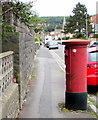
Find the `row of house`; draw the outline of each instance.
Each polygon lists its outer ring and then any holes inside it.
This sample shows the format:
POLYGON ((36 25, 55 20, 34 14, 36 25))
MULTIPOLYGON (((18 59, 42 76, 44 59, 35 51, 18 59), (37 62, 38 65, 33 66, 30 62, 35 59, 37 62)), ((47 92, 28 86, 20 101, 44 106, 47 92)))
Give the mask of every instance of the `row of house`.
MULTIPOLYGON (((62 31, 64 31, 63 27, 62 29, 56 29, 48 34, 43 34, 42 36, 43 40, 45 36, 51 36, 53 40, 56 40, 60 38, 61 39, 64 37, 73 37, 73 34, 69 34, 71 33, 65 35, 62 31)), ((97 14, 91 17, 91 19, 92 31, 96 34, 98 34, 98 14, 97 14)), ((65 16, 64 18, 64 22, 66 20, 65 16)), ((66 24, 66 23, 67 22, 63 23, 66 24)))
MULTIPOLYGON (((91 19, 92 31, 96 34, 98 34, 98 12, 97 14, 91 17, 91 19)), ((93 34, 92 33, 90 37, 92 37, 88 39, 92 41, 93 40, 94 41, 98 40, 98 38, 93 38, 93 34)))
POLYGON ((96 34, 98 34, 98 14, 95 15, 91 17, 92 25, 93 29, 96 34))

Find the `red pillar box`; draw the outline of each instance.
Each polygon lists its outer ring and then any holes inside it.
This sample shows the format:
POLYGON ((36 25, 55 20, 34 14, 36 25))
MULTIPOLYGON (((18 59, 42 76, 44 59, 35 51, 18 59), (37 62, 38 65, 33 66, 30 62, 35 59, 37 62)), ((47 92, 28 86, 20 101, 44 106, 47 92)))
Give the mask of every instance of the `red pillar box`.
POLYGON ((65 107, 69 109, 76 110, 86 110, 87 108, 87 45, 90 41, 89 40, 77 39, 70 39, 72 40, 67 40, 63 42, 63 45, 67 45, 65 47, 65 56, 66 72, 66 84, 65 101, 65 107))

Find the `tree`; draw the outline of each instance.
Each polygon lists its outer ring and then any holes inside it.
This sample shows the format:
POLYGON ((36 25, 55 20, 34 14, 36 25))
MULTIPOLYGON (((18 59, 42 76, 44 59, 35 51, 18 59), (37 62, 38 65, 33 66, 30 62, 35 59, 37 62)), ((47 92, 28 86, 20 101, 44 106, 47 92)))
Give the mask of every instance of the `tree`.
POLYGON ((30 24, 33 24, 35 33, 41 33, 43 31, 44 27, 43 22, 42 24, 43 20, 44 19, 42 19, 36 15, 35 15, 31 17, 31 21, 30 24))
POLYGON ((85 5, 78 3, 77 5, 76 3, 76 7, 73 9, 72 13, 73 11, 73 16, 71 16, 69 17, 69 21, 67 25, 65 25, 64 29, 64 33, 67 33, 65 34, 70 33, 74 34, 78 37, 82 37, 84 33, 85 35, 86 33, 86 20, 87 18, 88 28, 88 32, 91 32, 90 17, 88 13, 87 15, 87 9, 85 5))
POLYGON ((62 16, 57 16, 53 17, 55 16, 52 16, 48 17, 40 17, 45 20, 43 22, 45 26, 44 29, 45 34, 46 33, 54 31, 56 29, 62 29, 63 23, 63 21, 64 17, 62 16))
POLYGON ((49 26, 45 27, 45 30, 43 31, 47 32, 51 32, 55 30, 55 25, 50 24, 49 26))
MULTIPOLYGON (((33 1, 28 3, 25 3, 18 1, 13 0, 13 2, 7 2, 7 4, 5 1, 4 5, 6 3, 6 6, 4 11, 6 11, 2 13, 3 17, 8 11, 12 10, 22 22, 23 22, 29 27, 31 25, 35 26, 34 27, 34 30, 36 33, 40 31, 42 31, 42 27, 40 23, 41 21, 41 20, 37 15, 35 11, 32 11, 33 3, 33 1)), ((8 26, 8 30, 9 30, 9 26, 7 25, 6 26, 8 19, 9 21, 9 17, 7 20, 3 21, 3 26, 7 28, 7 26, 8 26)), ((12 29, 12 26, 11 27, 12 29)))

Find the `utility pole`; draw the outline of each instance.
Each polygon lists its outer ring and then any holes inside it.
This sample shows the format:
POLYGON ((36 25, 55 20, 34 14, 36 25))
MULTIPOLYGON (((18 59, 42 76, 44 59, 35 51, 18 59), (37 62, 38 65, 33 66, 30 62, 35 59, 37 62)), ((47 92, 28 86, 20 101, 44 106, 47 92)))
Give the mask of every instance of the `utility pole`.
POLYGON ((64 29, 64 27, 66 24, 66 17, 64 16, 63 20, 63 24, 62 29, 64 29))
POLYGON ((88 39, 88 27, 87 16, 87 12, 86 14, 86 39, 88 39))
MULTIPOLYGON (((66 24, 66 17, 64 16, 63 20, 62 31, 64 32, 64 27, 66 24)), ((62 34, 64 33, 62 33, 61 33, 61 41, 63 36, 62 34)))

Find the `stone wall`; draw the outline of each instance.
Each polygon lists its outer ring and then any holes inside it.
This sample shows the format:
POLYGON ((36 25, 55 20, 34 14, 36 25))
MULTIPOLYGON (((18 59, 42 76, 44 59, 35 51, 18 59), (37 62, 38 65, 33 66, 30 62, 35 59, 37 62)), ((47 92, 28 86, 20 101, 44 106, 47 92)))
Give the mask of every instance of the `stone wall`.
POLYGON ((19 112, 19 95, 18 84, 16 83, 11 83, 6 90, 2 98, 2 118, 16 118, 19 112))
POLYGON ((13 79, 13 55, 12 57, 13 52, 9 51, 10 52, 1 53, 0 56, 0 96, 4 94, 5 90, 6 90, 10 83, 12 83, 13 79))
POLYGON ((23 103, 23 102, 26 94, 28 90, 28 87, 27 87, 30 77, 31 79, 32 72, 34 65, 35 48, 34 45, 35 45, 33 40, 33 36, 34 35, 30 34, 29 30, 23 23, 21 24, 20 25, 18 21, 17 31, 21 28, 23 29, 20 31, 19 32, 19 64, 20 80, 20 84, 19 82, 20 86, 20 88, 21 100, 20 98, 21 102, 20 100, 21 104, 21 108, 23 103))
MULTIPOLYGON (((3 19, 7 22, 5 23, 14 27, 15 32, 11 32, 5 31, 5 29, 4 28, 2 33, 8 33, 4 35, 6 36, 4 38, 3 36, 2 45, 2 52, 12 51, 14 52, 13 61, 13 67, 14 71, 13 74, 13 78, 16 78, 17 82, 16 84, 11 83, 7 90, 4 94, 3 98, 5 99, 2 104, 3 104, 2 111, 5 114, 1 114, 3 115, 3 119, 5 117, 9 118, 8 117, 14 118, 16 114, 14 114, 15 113, 17 113, 19 106, 19 109, 22 109, 22 106, 24 102, 24 100, 28 91, 28 85, 29 81, 31 78, 32 72, 34 65, 34 59, 36 52, 39 47, 38 42, 37 45, 34 41, 34 34, 33 27, 31 26, 29 26, 20 21, 18 17, 11 11, 8 11, 5 15, 4 13, 3 19), (12 88, 12 92, 11 90, 12 88), (13 115, 12 114, 13 112, 13 115)), ((7 4, 4 4, 2 11, 4 11, 6 10, 8 6, 6 7, 7 4)))
POLYGON ((14 72, 13 67, 13 53, 12 51, 8 51, 8 52, 1 53, 0 56, 0 119, 3 118, 15 118, 17 116, 19 109, 19 94, 18 85, 17 83, 13 83, 13 70, 14 72))

